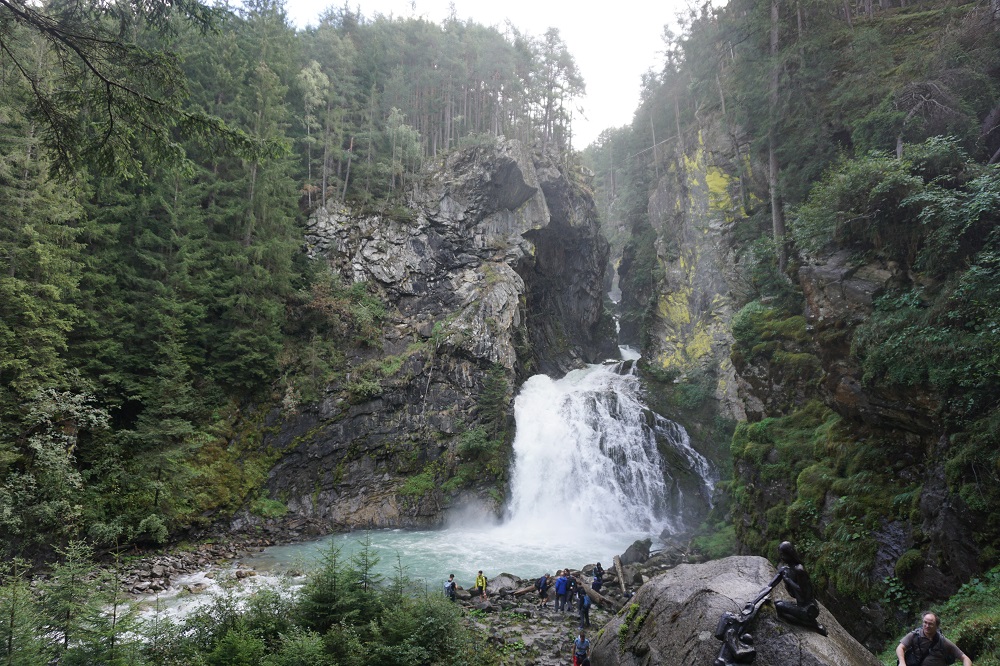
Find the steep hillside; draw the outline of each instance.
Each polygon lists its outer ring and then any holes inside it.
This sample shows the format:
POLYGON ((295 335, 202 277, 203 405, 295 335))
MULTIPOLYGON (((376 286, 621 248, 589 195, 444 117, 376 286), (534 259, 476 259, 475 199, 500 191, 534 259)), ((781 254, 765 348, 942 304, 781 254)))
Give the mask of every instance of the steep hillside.
POLYGON ((723 447, 710 415, 741 419, 731 442, 733 474, 725 501, 741 552, 771 556, 779 540, 793 539, 812 564, 826 604, 856 637, 874 647, 913 616, 920 604, 945 598, 998 560, 996 435, 997 401, 995 294, 998 207, 994 158, 1000 43, 994 16, 987 5, 921 5, 858 11, 845 6, 809 9, 774 2, 776 12, 739 2, 694 16, 685 35, 672 42, 663 72, 648 82, 633 126, 607 132, 589 151, 606 225, 632 228, 620 263, 624 331, 641 344, 663 401, 675 405, 671 417, 701 422, 702 432, 723 447), (700 404, 682 400, 700 394, 700 404))

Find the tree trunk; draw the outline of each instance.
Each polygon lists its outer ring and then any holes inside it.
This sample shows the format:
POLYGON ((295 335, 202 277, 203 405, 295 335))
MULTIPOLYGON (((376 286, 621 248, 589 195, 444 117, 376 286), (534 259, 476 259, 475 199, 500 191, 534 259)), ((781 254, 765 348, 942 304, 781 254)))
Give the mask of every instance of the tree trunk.
POLYGON ((620 556, 614 555, 613 562, 619 584, 623 594, 626 594, 626 590, 625 586, 624 577, 620 556))
POLYGON ((354 137, 352 136, 350 140, 350 143, 348 151, 348 156, 346 168, 346 173, 344 179, 344 185, 341 197, 342 202, 346 200, 346 195, 350 174, 351 163, 353 155, 353 145, 354 137))
POLYGON ((658 155, 656 147, 656 140, 655 129, 653 119, 653 109, 651 104, 650 115, 650 121, 652 137, 652 145, 654 164, 657 183, 658 183, 660 178, 658 164, 658 155))
POLYGON ((781 199, 779 191, 779 169, 777 156, 775 131, 778 119, 778 96, 780 76, 780 66, 778 61, 779 39, 779 22, 780 18, 778 0, 771 0, 771 21, 770 36, 771 74, 769 94, 770 110, 770 128, 768 134, 768 152, 769 172, 768 172, 773 232, 778 258, 779 272, 783 273, 787 265, 787 253, 785 245, 786 232, 781 199))

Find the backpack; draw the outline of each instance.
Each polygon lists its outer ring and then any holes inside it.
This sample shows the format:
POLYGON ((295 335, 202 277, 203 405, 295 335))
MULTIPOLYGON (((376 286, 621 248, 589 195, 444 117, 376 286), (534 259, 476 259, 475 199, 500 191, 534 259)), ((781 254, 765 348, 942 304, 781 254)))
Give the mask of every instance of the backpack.
MULTIPOLYGON (((905 652, 905 660, 906 666, 921 666, 932 650, 937 647, 943 634, 938 630, 931 642, 926 651, 919 653, 916 648, 917 638, 922 635, 922 628, 918 627, 911 632, 913 638, 911 643, 913 647, 905 652)), ((947 664, 951 664, 955 663, 955 659, 949 655, 940 655, 947 664)))
POLYGON ((583 606, 586 610, 587 609, 591 606, 591 600, 589 596, 590 595, 584 595, 584 596, 582 600, 583 606))

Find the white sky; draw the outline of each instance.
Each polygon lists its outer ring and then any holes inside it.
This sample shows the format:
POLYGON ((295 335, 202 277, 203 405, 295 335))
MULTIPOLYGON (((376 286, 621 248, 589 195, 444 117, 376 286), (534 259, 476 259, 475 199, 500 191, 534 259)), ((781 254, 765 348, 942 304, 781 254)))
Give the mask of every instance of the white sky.
MULTIPOLYGON (((638 104, 641 75, 649 69, 660 71, 663 51, 662 33, 665 24, 675 25, 674 15, 685 7, 685 0, 618 0, 607 5, 600 5, 596 1, 544 0, 347 0, 351 9, 360 7, 361 14, 370 17, 378 13, 400 17, 417 16, 439 23, 450 13, 449 5, 454 5, 457 17, 502 28, 507 18, 520 31, 539 37, 550 27, 558 28, 586 83, 587 94, 580 103, 587 118, 574 119, 574 147, 581 150, 594 140, 605 128, 628 125, 638 104)), ((320 13, 329 6, 342 7, 345 0, 286 0, 286 9, 291 21, 298 27, 315 24, 320 13)))

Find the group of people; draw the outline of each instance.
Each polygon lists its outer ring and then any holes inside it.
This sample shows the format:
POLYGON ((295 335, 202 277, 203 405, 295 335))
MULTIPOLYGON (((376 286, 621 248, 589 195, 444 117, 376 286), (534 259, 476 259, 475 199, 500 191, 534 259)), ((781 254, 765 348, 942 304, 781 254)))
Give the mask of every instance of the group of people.
MULTIPOLYGON (((484 600, 488 599, 486 590, 488 582, 482 570, 479 569, 474 588, 470 589, 470 593, 473 597, 478 596, 484 600)), ((444 583, 444 594, 454 603, 457 597, 457 586, 453 572, 444 583)))
MULTIPOLYGON (((768 594, 781 581, 794 601, 777 601, 774 606, 778 616, 786 621, 811 628, 825 637, 828 633, 825 627, 817 622, 819 612, 809 577, 792 543, 784 542, 779 547, 780 566, 776 575, 765 590, 768 594)), ((899 666, 942 666, 959 662, 964 666, 973 666, 971 660, 955 644, 940 633, 940 616, 930 611, 923 613, 921 627, 907 634, 896 648, 899 666)), ((555 612, 569 612, 575 597, 580 620, 579 635, 574 641, 573 666, 589 666, 591 645, 585 631, 590 625, 589 614, 591 599, 584 585, 569 569, 559 570, 554 581, 549 573, 544 574, 534 583, 538 594, 538 608, 548 608, 550 588, 555 590, 555 612)), ((486 600, 488 580, 480 569, 471 594, 486 600)), ((591 589, 598 594, 603 586, 604 570, 599 561, 592 571, 591 589)), ((456 601, 455 575, 451 573, 444 585, 445 596, 456 601)), ((727 654, 725 646, 719 659, 728 664, 730 660, 722 656, 727 654)), ((759 598, 747 605, 755 606, 759 598)))
MULTIPOLYGON (((538 607, 542 609, 548 608, 550 588, 555 592, 555 610, 557 612, 567 612, 571 610, 574 603, 580 619, 579 629, 583 629, 590 626, 589 612, 592 602, 586 588, 578 578, 571 573, 569 569, 557 571, 557 576, 553 582, 551 575, 546 573, 536 581, 535 588, 538 592, 538 607)), ((599 561, 595 566, 592 573, 591 589, 598 593, 603 585, 604 570, 599 561)))
MULTIPOLYGON (((535 588, 538 592, 538 607, 543 609, 548 608, 550 589, 555 589, 555 612, 570 612, 574 600, 580 618, 579 635, 574 641, 573 654, 573 666, 590 666, 590 656, 591 644, 586 635, 586 628, 590 627, 589 613, 592 601, 584 585, 568 568, 557 572, 557 576, 554 581, 549 573, 545 573, 535 582, 535 588)), ((481 569, 476 576, 475 586, 469 590, 472 596, 487 600, 487 591, 488 580, 481 569)), ((603 586, 604 569, 599 561, 592 571, 591 589, 598 593, 603 586)), ((444 585, 444 593, 452 602, 456 601, 457 586, 454 574, 450 574, 444 585)))
MULTIPOLYGON (((719 655, 714 662, 714 666, 735 666, 752 663, 756 656, 755 642, 748 629, 759 608, 770 596, 777 585, 782 582, 792 601, 773 600, 775 614, 783 621, 808 628, 825 637, 829 632, 818 620, 820 612, 810 578, 793 544, 786 541, 778 546, 779 567, 776 574, 756 598, 746 603, 741 612, 726 611, 719 619, 714 636, 723 642, 719 655)), ((921 627, 906 635, 895 649, 899 666, 945 666, 959 662, 964 666, 972 666, 972 660, 939 632, 940 617, 930 611, 923 613, 921 627)))

